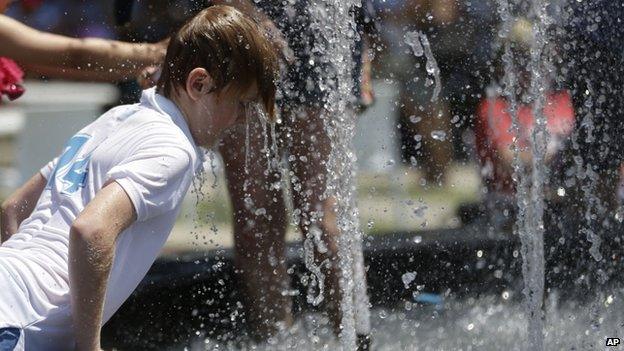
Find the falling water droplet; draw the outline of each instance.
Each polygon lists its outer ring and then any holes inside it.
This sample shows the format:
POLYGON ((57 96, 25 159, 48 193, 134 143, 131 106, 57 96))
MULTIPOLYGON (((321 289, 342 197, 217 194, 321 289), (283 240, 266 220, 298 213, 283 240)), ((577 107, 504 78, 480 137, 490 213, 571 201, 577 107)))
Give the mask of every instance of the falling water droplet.
POLYGON ((604 304, 605 306, 606 307, 607 307, 613 303, 614 301, 614 299, 612 295, 609 295, 606 299, 604 304))
POLYGON ((425 205, 416 207, 413 209, 413 213, 415 217, 423 217, 428 207, 425 205))
POLYGON ((245 117, 245 161, 244 170, 245 174, 249 174, 249 170, 250 150, 250 119, 249 112, 247 112, 245 117))
POLYGON ((373 221, 372 219, 367 222, 367 227, 370 229, 372 229, 374 225, 375 221, 374 223, 374 219, 373 221))
POLYGON ((410 283, 412 283, 416 277, 416 272, 407 272, 402 275, 402 281, 406 289, 409 288, 410 283))
POLYGON ((435 140, 442 141, 446 140, 446 132, 441 130, 435 130, 431 132, 431 137, 435 140))
POLYGON ((411 32, 407 32, 404 36, 404 42, 411 47, 412 50, 415 56, 419 57, 423 56, 424 52, 422 45, 420 41, 420 35, 418 31, 409 31, 411 32))

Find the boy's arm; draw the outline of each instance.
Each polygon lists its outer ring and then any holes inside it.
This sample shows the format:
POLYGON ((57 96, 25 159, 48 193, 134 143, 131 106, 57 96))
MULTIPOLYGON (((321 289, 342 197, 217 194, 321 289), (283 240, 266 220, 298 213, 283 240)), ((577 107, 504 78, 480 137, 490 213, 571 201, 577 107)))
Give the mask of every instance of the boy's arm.
POLYGON ((0 207, 0 226, 1 242, 4 242, 10 238, 10 236, 17 232, 18 228, 22 221, 26 219, 32 212, 38 201, 38 200, 46 185, 47 181, 41 173, 37 173, 22 186, 13 193, 4 201, 0 207))
POLYGON ((100 333, 107 281, 114 256, 115 242, 119 234, 136 220, 136 215, 134 207, 129 197, 120 185, 113 181, 101 189, 74 222, 70 230, 69 259, 69 273, 73 321, 77 351, 87 351, 100 350, 100 333))

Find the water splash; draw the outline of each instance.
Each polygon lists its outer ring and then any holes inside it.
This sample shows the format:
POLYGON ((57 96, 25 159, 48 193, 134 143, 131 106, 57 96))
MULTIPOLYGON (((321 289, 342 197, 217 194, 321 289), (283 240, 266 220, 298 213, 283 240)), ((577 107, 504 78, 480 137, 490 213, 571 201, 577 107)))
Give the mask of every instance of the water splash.
POLYGON ((431 99, 432 103, 438 99, 441 89, 441 85, 440 70, 437 64, 437 62, 434 56, 429 42, 427 36, 421 33, 421 41, 423 46, 426 59, 426 70, 429 75, 433 76, 435 84, 433 93, 431 99))
POLYGON ((213 177, 213 184, 210 186, 213 190, 217 188, 218 182, 217 170, 216 157, 217 157, 215 153, 211 151, 209 157, 208 155, 210 162, 210 167, 211 173, 213 177))
MULTIPOLYGON (((426 59, 425 67, 427 74, 433 78, 433 83, 435 84, 431 99, 431 103, 437 100, 441 91, 441 83, 440 70, 434 56, 428 39, 426 35, 420 31, 410 31, 405 34, 404 41, 412 49, 413 53, 416 57, 421 57, 424 55, 426 59)), ((424 84, 428 87, 431 83, 424 84)))
MULTIPOLYGON (((192 180, 190 193, 195 195, 195 202, 194 207, 195 209, 199 208, 200 203, 207 202, 208 196, 204 190, 203 186, 206 182, 206 174, 204 170, 203 164, 206 157, 209 151, 202 149, 202 154, 200 162, 202 162, 202 166, 195 174, 192 180)), ((190 233, 195 240, 192 241, 192 245, 197 245, 200 240, 201 225, 202 221, 198 217, 197 211, 193 211, 191 220, 193 224, 193 227, 190 233)), ((205 235, 202 235, 201 239, 205 239, 205 235)))
MULTIPOLYGON (((470 303, 452 296, 444 298, 444 308, 441 313, 433 309, 420 306, 411 302, 406 302, 404 306, 391 310, 387 308, 373 310, 372 322, 375 329, 376 351, 420 350, 424 351, 457 350, 527 351, 525 345, 517 341, 527 338, 525 315, 525 306, 519 303, 506 291, 500 296, 481 296, 470 303)), ((589 306, 575 302, 560 302, 556 299, 549 299, 546 308, 548 312, 549 322, 545 329, 546 335, 545 350, 604 350, 605 336, 621 334, 621 326, 624 322, 624 316, 620 312, 624 306, 622 292, 618 291, 596 300, 600 306, 605 330, 598 331, 587 327, 591 322, 590 316, 584 312, 589 306)), ((234 341, 228 343, 223 341, 200 338, 204 345, 196 350, 270 351, 283 350, 316 351, 321 350, 335 350, 339 348, 328 329, 319 329, 323 316, 318 314, 305 314, 289 332, 286 340, 278 345, 269 344, 261 345, 242 345, 234 341)))
MULTIPOLYGON (((247 176, 249 173, 250 151, 250 125, 251 113, 247 112, 245 116, 245 162, 244 171, 247 176)), ((245 182, 244 189, 246 190, 247 189, 247 185, 248 177, 246 177, 245 182)))
POLYGON ((263 143, 263 147, 261 151, 265 156, 267 160, 267 167, 266 171, 267 175, 270 172, 271 168, 271 156, 269 146, 269 139, 268 126, 269 122, 264 118, 262 118, 263 114, 262 110, 257 112, 260 117, 260 122, 262 125, 263 143))
POLYGON ((422 57, 424 53, 424 50, 420 40, 421 31, 410 31, 405 34, 404 38, 404 42, 409 45, 413 52, 416 57, 422 57))
POLYGON ((321 79, 320 89, 328 94, 324 108, 326 112, 324 119, 325 129, 330 140, 332 148, 328 164, 327 186, 325 196, 336 198, 335 210, 338 230, 338 250, 342 299, 341 304, 342 318, 341 345, 344 350, 355 350, 356 331, 365 333, 369 332, 368 317, 368 301, 365 284, 362 249, 362 234, 359 228, 357 207, 355 201, 355 154, 352 144, 355 127, 355 115, 350 106, 355 100, 352 91, 354 82, 351 73, 353 65, 352 53, 354 49, 354 43, 358 36, 355 24, 354 11, 361 6, 361 2, 354 0, 325 0, 309 7, 313 28, 319 32, 322 42, 316 50, 323 53, 324 63, 331 67, 321 79))
MULTIPOLYGON (((546 127, 546 119, 543 114, 545 94, 548 89, 546 76, 548 65, 544 57, 544 49, 546 42, 546 28, 550 23, 546 11, 547 4, 540 0, 531 0, 530 16, 533 21, 533 40, 531 44, 529 61, 526 65, 531 75, 527 99, 531 102, 534 119, 534 124, 528 150, 521 150, 518 144, 521 134, 517 113, 518 102, 517 89, 519 83, 510 41, 506 39, 502 58, 505 70, 504 85, 504 94, 509 100, 509 112, 512 117, 512 131, 514 135, 512 147, 514 154, 513 166, 514 170, 513 178, 516 184, 516 191, 518 211, 515 230, 521 240, 522 270, 525 286, 523 291, 528 312, 528 349, 533 350, 544 350, 544 317, 543 310, 544 278, 544 244, 543 240, 544 230, 543 216, 544 212, 544 185, 547 174, 545 163, 546 148, 549 136, 546 127), (530 170, 520 159, 520 152, 530 152, 532 161, 530 170)), ((499 34, 500 38, 507 38, 513 24, 509 0, 498 0, 498 11, 504 26, 499 34)))
MULTIPOLYGON (((213 181, 210 186, 212 190, 211 193, 215 195, 218 185, 218 181, 219 181, 217 173, 218 168, 217 159, 218 156, 214 150, 210 150, 205 154, 209 161, 208 161, 213 181)), ((216 214, 212 211, 207 211, 207 221, 210 225, 210 230, 215 236, 219 234, 218 230, 216 214)), ((197 203, 201 202, 214 202, 216 198, 203 195, 203 197, 200 201, 199 197, 197 203)), ((206 179, 205 176, 201 183, 205 183, 206 179)), ((204 242, 208 242, 205 239, 204 242)))
POLYGON ((271 147, 270 151, 273 156, 271 160, 272 165, 273 169, 277 169, 279 162, 279 151, 278 147, 277 138, 276 126, 278 122, 271 122, 270 125, 271 147))
POLYGON ((442 141, 446 140, 447 135, 445 131, 441 130, 435 130, 431 132, 431 137, 435 140, 442 141))
MULTIPOLYGON (((315 244, 319 244, 321 242, 320 235, 323 233, 316 227, 312 226, 309 231, 310 233, 304 241, 304 263, 306 267, 310 272, 312 274, 313 280, 307 282, 308 288, 306 298, 307 302, 317 307, 324 299, 325 283, 325 276, 322 271, 322 268, 328 264, 327 259, 317 265, 315 262, 314 251, 315 253, 315 244), (315 295, 314 288, 318 291, 315 295)), ((318 249, 320 253, 323 249, 318 249)))
POLYGON ((529 308, 529 348, 536 350, 544 350, 544 326, 543 301, 545 277, 544 240, 544 224, 543 219, 545 203, 544 198, 544 185, 547 174, 545 159, 549 136, 546 127, 546 119, 543 113, 545 105, 545 92, 548 91, 547 80, 546 60, 543 56, 546 39, 546 29, 549 24, 549 18, 546 12, 546 3, 541 0, 533 0, 532 7, 534 40, 530 50, 531 54, 529 69, 532 73, 529 93, 533 100, 534 127, 531 137, 532 155, 531 200, 532 204, 528 208, 526 238, 522 239, 523 255, 523 274, 525 278, 525 288, 524 292, 529 308))

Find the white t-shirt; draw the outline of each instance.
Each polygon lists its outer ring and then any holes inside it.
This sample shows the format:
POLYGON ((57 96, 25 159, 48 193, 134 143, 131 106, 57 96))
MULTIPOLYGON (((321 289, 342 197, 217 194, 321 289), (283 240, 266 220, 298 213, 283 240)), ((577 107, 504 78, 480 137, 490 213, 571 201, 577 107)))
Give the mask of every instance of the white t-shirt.
POLYGON ((69 230, 72 223, 108 180, 113 179, 124 188, 136 209, 137 221, 118 236, 114 259, 107 287, 104 310, 104 321, 108 320, 135 289, 154 261, 170 233, 180 209, 181 202, 202 162, 202 152, 195 144, 182 114, 172 101, 149 89, 144 91, 139 104, 120 106, 109 111, 71 138, 61 155, 40 171, 48 181, 32 215, 20 225, 18 232, 0 247, 0 327, 22 327, 22 336, 18 349, 39 350, 68 350, 74 347, 69 291, 68 260, 69 230))

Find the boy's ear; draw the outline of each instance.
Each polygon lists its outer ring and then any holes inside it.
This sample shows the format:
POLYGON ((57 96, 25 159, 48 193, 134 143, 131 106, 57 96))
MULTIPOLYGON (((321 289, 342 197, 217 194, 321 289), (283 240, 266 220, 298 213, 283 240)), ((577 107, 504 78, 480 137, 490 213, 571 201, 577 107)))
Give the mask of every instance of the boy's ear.
POLYGON ((214 86, 214 82, 212 78, 204 68, 194 68, 189 74, 187 78, 186 85, 186 90, 190 98, 194 100, 197 100, 207 93, 213 90, 214 86))

